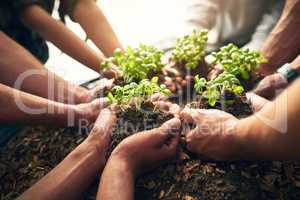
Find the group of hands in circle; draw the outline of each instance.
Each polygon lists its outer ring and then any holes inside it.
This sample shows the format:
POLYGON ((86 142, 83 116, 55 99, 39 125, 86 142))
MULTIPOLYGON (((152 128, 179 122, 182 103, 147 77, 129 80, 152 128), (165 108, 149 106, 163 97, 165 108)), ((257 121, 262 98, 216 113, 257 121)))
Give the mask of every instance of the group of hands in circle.
MULTIPOLYGON (((187 107, 182 109, 177 105, 162 99, 160 96, 154 96, 151 100, 158 108, 173 114, 174 118, 166 122, 158 128, 137 133, 123 140, 113 151, 108 162, 113 162, 124 163, 133 174, 137 176, 154 168, 177 156, 179 148, 179 141, 182 134, 185 139, 186 143, 186 148, 191 152, 203 159, 224 160, 233 160, 240 159, 239 154, 239 150, 242 144, 236 130, 236 126, 240 120, 228 113, 218 110, 192 109, 187 107), (189 126, 184 125, 189 124, 189 126)), ((96 122, 87 140, 95 141, 101 154, 105 155, 111 141, 111 134, 114 126, 117 120, 116 114, 117 108, 112 105, 108 106, 107 100, 103 98, 96 101, 93 111, 96 122), (95 109, 99 111, 95 113, 95 109)), ((258 112, 270 101, 256 94, 261 95, 265 93, 270 94, 269 92, 283 86, 284 80, 278 80, 282 78, 279 74, 274 74, 265 77, 258 85, 254 91, 246 94, 248 100, 254 112, 258 112)), ((172 73, 176 73, 177 80, 188 81, 189 77, 179 79, 180 73, 175 69, 170 68, 172 73)), ((107 89, 111 88, 113 81, 108 81, 109 84, 101 89, 107 89)), ((215 71, 210 73, 216 73, 215 71)))

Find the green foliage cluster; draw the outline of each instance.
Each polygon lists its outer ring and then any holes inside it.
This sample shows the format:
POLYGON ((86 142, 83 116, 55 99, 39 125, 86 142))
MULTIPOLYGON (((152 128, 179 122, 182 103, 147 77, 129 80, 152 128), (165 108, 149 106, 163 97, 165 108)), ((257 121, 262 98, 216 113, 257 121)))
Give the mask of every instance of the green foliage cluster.
POLYGON ((181 63, 185 63, 185 68, 193 70, 194 69, 198 66, 199 62, 200 61, 204 58, 205 54, 205 48, 208 38, 208 31, 206 30, 203 30, 199 31, 194 31, 189 35, 177 39, 174 50, 173 49, 171 60, 177 62, 181 63))
POLYGON ((227 72, 224 72, 221 74, 216 78, 212 80, 208 81, 204 78, 199 78, 198 74, 195 78, 195 83, 194 87, 197 92, 202 95, 207 99, 210 106, 214 107, 218 101, 220 101, 222 93, 225 91, 230 91, 234 93, 236 95, 240 95, 244 92, 244 88, 241 86, 240 82, 234 75, 227 72))
POLYGON ((138 48, 128 47, 123 54, 120 49, 116 49, 114 53, 114 57, 108 59, 101 64, 101 69, 107 69, 110 63, 114 63, 119 66, 123 73, 123 77, 126 83, 133 81, 139 81, 150 77, 148 77, 149 72, 153 72, 155 73, 161 71, 164 65, 162 64, 161 59, 163 52, 151 46, 141 44, 138 48))
POLYGON ((212 55, 214 59, 213 63, 216 64, 221 64, 226 72, 227 72, 245 80, 249 80, 252 72, 260 65, 258 64, 266 63, 267 61, 268 60, 263 57, 262 57, 260 52, 258 51, 251 51, 248 49, 241 49, 236 46, 233 44, 229 44, 229 45, 222 47, 219 52, 214 52, 210 55, 212 55))
POLYGON ((153 77, 151 80, 145 79, 139 82, 140 83, 131 82, 131 83, 124 86, 115 86, 112 90, 107 96, 110 102, 110 103, 114 103, 118 104, 121 108, 125 108, 129 106, 133 103, 134 103, 136 108, 139 109, 144 102, 148 100, 150 96, 156 93, 160 93, 164 95, 169 96, 171 93, 166 87, 165 85, 158 85, 158 77, 153 77))

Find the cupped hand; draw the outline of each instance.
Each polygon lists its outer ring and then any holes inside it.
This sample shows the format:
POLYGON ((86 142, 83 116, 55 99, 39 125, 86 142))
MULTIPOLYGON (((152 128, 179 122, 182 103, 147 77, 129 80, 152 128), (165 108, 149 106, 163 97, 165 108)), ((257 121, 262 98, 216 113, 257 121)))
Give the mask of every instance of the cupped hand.
POLYGON ((164 78, 163 76, 164 83, 170 91, 174 93, 174 92, 179 91, 186 87, 188 85, 193 81, 194 77, 197 73, 196 72, 193 74, 188 74, 178 67, 175 62, 170 62, 164 67, 163 72, 164 78))
POLYGON ((105 107, 109 106, 109 100, 106 98, 98 98, 100 99, 96 99, 89 103, 85 103, 76 105, 73 106, 75 111, 75 121, 78 126, 82 125, 83 124, 87 124, 94 123, 102 109, 107 108, 105 107))
POLYGON ((120 77, 122 77, 122 74, 123 76, 121 69, 120 71, 119 67, 113 64, 110 64, 109 68, 102 71, 101 73, 105 78, 112 79, 116 79, 120 77))
POLYGON ((274 74, 266 76, 263 80, 261 80, 257 86, 253 91, 255 93, 260 96, 267 98, 272 98, 275 96, 276 90, 284 89, 284 88, 288 86, 288 82, 287 81, 281 74, 277 73, 274 74))
POLYGON ((164 163, 168 160, 174 158, 177 154, 177 150, 179 142, 179 130, 181 123, 179 119, 174 118, 168 121, 158 128, 148 131, 141 132, 127 138, 120 143, 113 152, 110 158, 110 161, 116 160, 116 163, 122 162, 125 163, 135 176, 139 175, 153 169, 158 166, 164 163))
POLYGON ((181 119, 187 124, 193 124, 197 127, 191 130, 187 126, 184 130, 187 148, 190 152, 194 153, 203 159, 226 160, 233 160, 237 159, 238 155, 239 147, 238 136, 235 130, 236 125, 239 121, 238 119, 231 115, 225 112, 217 110, 191 109, 184 109, 181 113, 181 119))

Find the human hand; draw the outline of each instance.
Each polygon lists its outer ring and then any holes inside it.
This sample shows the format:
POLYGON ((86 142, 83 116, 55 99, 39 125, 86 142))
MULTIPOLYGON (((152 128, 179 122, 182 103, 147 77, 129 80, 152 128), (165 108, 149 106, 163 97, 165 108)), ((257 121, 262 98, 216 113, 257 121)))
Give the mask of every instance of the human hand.
POLYGON ((106 78, 111 79, 116 79, 122 76, 123 75, 121 71, 118 67, 119 66, 113 65, 115 64, 110 64, 108 68, 104 70, 103 70, 101 74, 106 78))
POLYGON ((270 103, 270 101, 262 97, 257 95, 254 93, 246 93, 246 97, 249 104, 254 112, 256 112, 260 111, 263 107, 269 103, 270 103))
POLYGON ((276 90, 283 89, 288 86, 288 82, 281 74, 277 73, 274 74, 266 76, 263 80, 261 80, 253 92, 258 95, 267 98, 271 98, 275 96, 275 94, 276 90))
POLYGON ((222 160, 234 160, 238 158, 239 146, 239 138, 236 132, 235 128, 239 120, 230 114, 222 111, 216 110, 192 109, 184 109, 181 113, 181 118, 185 123, 190 124, 195 124, 197 127, 189 131, 189 127, 184 130, 187 147, 188 150, 196 154, 201 158, 207 159, 222 160))
POLYGON ((136 176, 148 171, 149 171, 165 162, 170 159, 176 157, 179 140, 179 130, 181 123, 179 119, 174 118, 168 121, 158 128, 148 131, 141 132, 131 136, 122 141, 116 148, 112 153, 109 161, 110 163, 115 162, 116 164, 121 163, 125 164, 130 171, 136 176))
POLYGON ((101 110, 105 108, 109 105, 109 100, 106 98, 99 98, 101 99, 96 99, 89 103, 85 103, 76 105, 72 105, 75 111, 75 123, 76 121, 77 125, 81 125, 84 121, 84 124, 87 124, 94 123, 98 116, 101 110))
POLYGON ((209 72, 207 77, 209 79, 207 80, 212 80, 214 79, 224 71, 223 66, 220 64, 215 65, 209 72))
POLYGON ((181 109, 179 105, 177 104, 165 101, 157 101, 153 103, 155 106, 155 108, 159 109, 167 113, 169 113, 173 115, 174 117, 179 118, 180 113, 181 109))
POLYGON ((184 69, 179 69, 175 62, 170 62, 163 68, 163 72, 164 78, 163 76, 164 83, 170 91, 174 93, 175 92, 185 87, 193 81, 193 77, 192 75, 188 75, 182 70, 184 69))

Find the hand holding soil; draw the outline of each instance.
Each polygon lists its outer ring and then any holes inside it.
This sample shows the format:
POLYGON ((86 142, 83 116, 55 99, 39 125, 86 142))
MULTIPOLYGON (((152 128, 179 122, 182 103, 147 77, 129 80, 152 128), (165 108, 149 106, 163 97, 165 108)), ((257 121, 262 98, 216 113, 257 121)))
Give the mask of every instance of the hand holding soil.
POLYGON ((171 119, 163 124, 161 127, 148 131, 144 131, 137 134, 131 136, 123 140, 116 148, 112 153, 111 157, 109 162, 113 162, 114 160, 118 160, 117 163, 121 163, 125 162, 129 167, 135 175, 139 175, 150 170, 151 170, 170 159, 176 157, 179 140, 179 128, 181 127, 181 123, 179 119, 171 119))
POLYGON ((101 110, 108 106, 109 104, 108 99, 106 98, 99 98, 101 99, 96 99, 89 103, 82 104, 76 105, 73 106, 75 111, 75 122, 79 124, 76 125, 78 125, 81 123, 80 120, 87 120, 85 121, 89 123, 88 124, 95 122, 101 110))
POLYGON ((190 109, 189 109, 186 109, 181 112, 181 117, 184 122, 190 124, 195 124, 197 127, 191 130, 188 128, 184 131, 188 150, 196 154, 201 158, 219 160, 234 160, 238 158, 239 146, 238 136, 235 131, 235 127, 239 120, 233 116, 225 112, 217 110, 190 109))

